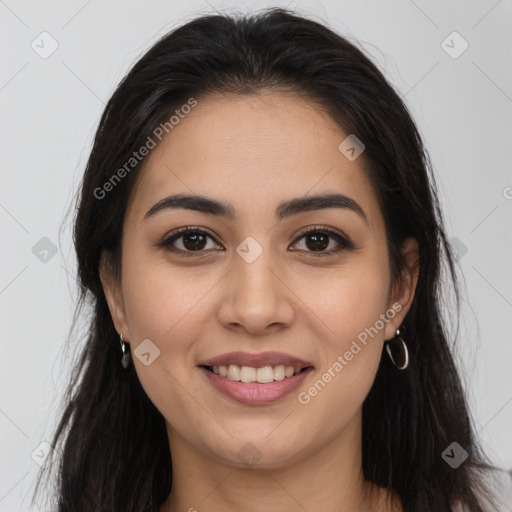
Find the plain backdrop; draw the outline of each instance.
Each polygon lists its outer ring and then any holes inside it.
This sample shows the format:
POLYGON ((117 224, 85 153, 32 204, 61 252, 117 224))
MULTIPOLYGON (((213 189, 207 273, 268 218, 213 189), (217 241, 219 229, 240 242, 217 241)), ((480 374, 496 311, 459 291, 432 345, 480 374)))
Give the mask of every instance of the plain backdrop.
POLYGON ((324 22, 353 41, 357 40, 404 97, 425 140, 435 168, 449 236, 457 251, 465 286, 457 356, 478 434, 493 461, 504 469, 512 470, 512 326, 512 178, 511 167, 512 59, 512 0, 449 1, 403 0, 341 0, 278 2, 163 1, 34 1, 0 0, 0 38, 2 57, 0 69, 1 153, 0 221, 1 229, 0 301, 1 321, 0 450, 0 512, 29 510, 34 482, 56 422, 72 356, 81 339, 65 348, 76 296, 75 265, 70 232, 72 213, 65 217, 81 178, 101 112, 119 80, 152 43, 164 33, 200 14, 222 11, 252 11, 269 6, 286 6, 324 22))

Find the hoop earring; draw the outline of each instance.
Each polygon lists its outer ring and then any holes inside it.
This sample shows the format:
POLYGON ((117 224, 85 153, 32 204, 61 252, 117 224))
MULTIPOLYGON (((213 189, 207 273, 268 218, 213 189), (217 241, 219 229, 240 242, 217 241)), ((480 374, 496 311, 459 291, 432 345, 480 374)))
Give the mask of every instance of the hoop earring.
POLYGON ((400 330, 397 328, 395 338, 386 341, 386 349, 389 356, 394 365, 400 370, 403 370, 407 368, 409 361, 409 357, 407 345, 404 341, 400 336, 400 330))
POLYGON ((122 334, 120 334, 120 342, 123 355, 122 356, 121 363, 124 369, 126 369, 127 368, 129 364, 131 359, 130 352, 127 350, 126 345, 123 340, 122 334))

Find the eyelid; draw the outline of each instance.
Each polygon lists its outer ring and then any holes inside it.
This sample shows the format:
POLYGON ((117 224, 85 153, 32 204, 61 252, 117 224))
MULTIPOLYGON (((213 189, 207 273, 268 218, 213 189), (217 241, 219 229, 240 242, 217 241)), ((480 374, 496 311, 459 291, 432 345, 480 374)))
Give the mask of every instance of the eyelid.
POLYGON ((184 226, 171 231, 165 235, 159 243, 165 243, 169 240, 181 234, 186 234, 190 232, 197 232, 208 235, 218 243, 216 239, 216 235, 214 235, 206 228, 200 226, 190 225, 188 226, 184 226))
POLYGON ((306 235, 311 232, 320 232, 335 236, 342 239, 345 243, 353 245, 349 237, 341 231, 334 228, 329 227, 321 225, 312 225, 302 229, 297 236, 295 243, 300 239, 306 235))

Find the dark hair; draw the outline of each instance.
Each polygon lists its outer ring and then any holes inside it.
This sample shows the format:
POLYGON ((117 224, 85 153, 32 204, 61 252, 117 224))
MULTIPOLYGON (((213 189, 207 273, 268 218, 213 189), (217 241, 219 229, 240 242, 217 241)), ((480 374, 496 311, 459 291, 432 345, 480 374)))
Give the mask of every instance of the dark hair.
POLYGON ((191 98, 200 99, 211 93, 255 94, 263 90, 297 93, 325 110, 346 134, 354 134, 365 144, 364 169, 377 190, 386 226, 392 280, 400 279, 405 265, 399 249, 405 237, 414 237, 419 243, 420 270, 414 299, 403 324, 411 361, 407 370, 399 373, 386 356, 382 357, 375 381, 363 405, 362 449, 364 478, 398 493, 405 512, 444 512, 460 501, 470 512, 484 512, 479 495, 487 492, 482 471, 491 468, 478 446, 462 387, 447 339, 447 327, 440 311, 444 270, 455 293, 457 314, 461 303, 454 258, 446 237, 431 165, 416 126, 401 98, 362 50, 320 23, 277 7, 251 15, 207 15, 193 20, 167 34, 135 64, 108 101, 97 130, 80 191, 74 231, 80 290, 77 315, 86 302, 93 308, 86 343, 74 369, 65 397, 65 408, 51 444, 62 448, 55 471, 58 476, 56 494, 59 512, 78 511, 157 511, 172 489, 171 459, 164 418, 145 394, 132 364, 126 371, 121 367, 119 339, 111 318, 99 276, 100 255, 106 250, 112 255, 119 276, 122 228, 128 197, 145 160, 135 165, 110 187, 108 198, 102 200, 98 192, 148 139, 154 131, 191 98), (466 461, 454 471, 440 455, 455 440, 469 453, 466 461))

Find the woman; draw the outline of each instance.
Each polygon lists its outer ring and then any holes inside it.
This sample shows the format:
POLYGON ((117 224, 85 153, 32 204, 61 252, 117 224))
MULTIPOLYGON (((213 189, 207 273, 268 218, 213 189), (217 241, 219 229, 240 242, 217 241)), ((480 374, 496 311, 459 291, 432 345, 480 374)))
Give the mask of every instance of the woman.
POLYGON ((110 99, 100 122, 83 181, 74 232, 83 302, 90 299, 93 311, 86 345, 69 390, 67 405, 52 444, 62 444, 56 495, 60 511, 330 511, 491 511, 483 470, 491 468, 479 449, 450 349, 439 303, 442 269, 446 270, 458 298, 454 261, 447 241, 432 173, 418 131, 398 94, 360 50, 324 26, 282 9, 273 9, 250 17, 204 16, 166 35, 137 62, 110 99))

